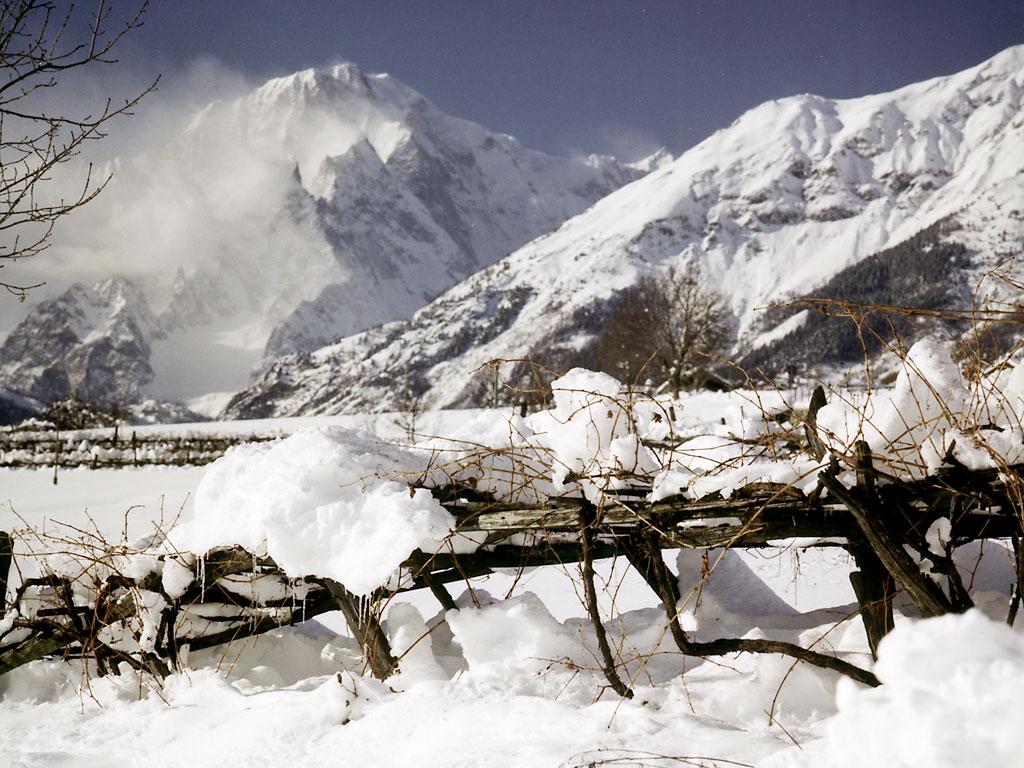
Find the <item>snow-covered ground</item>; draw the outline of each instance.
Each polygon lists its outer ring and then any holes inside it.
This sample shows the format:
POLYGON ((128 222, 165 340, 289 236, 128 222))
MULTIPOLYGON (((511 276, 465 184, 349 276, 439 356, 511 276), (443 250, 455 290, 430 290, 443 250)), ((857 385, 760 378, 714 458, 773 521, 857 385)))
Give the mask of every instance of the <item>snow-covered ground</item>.
MULTIPOLYGON (((611 641, 635 692, 633 700, 620 700, 607 686, 599 668, 594 634, 583 618, 582 589, 574 567, 503 573, 452 588, 460 608, 444 615, 427 593, 395 597, 386 611, 386 626, 402 671, 384 683, 360 674, 359 651, 335 614, 189 656, 187 671, 172 675, 160 687, 133 674, 90 679, 77 663, 38 661, 0 677, 0 764, 14 766, 1024 765, 1014 739, 1024 721, 1016 702, 1024 674, 1024 638, 1003 623, 1013 571, 1005 552, 992 546, 974 575, 973 590, 980 609, 927 621, 898 617, 873 669, 886 685, 871 690, 826 671, 775 656, 743 656, 700 660, 680 656, 669 636, 656 598, 624 562, 605 561, 598 572, 611 641)), ((134 541, 178 517, 204 521, 204 531, 215 539, 216 512, 248 497, 250 509, 235 508, 241 527, 268 525, 261 503, 272 504, 275 492, 317 505, 318 519, 346 521, 359 517, 358 497, 332 485, 334 468, 298 461, 290 468, 273 454, 285 445, 335 451, 328 458, 357 463, 373 452, 334 425, 281 442, 239 449, 214 467, 53 471, 0 470, 0 529, 30 527, 53 533, 91 526, 112 541, 134 541)), ((718 561, 698 603, 682 618, 699 640, 725 636, 770 637, 840 654, 865 669, 873 667, 859 619, 856 618, 846 553, 839 548, 801 549, 781 542, 777 549, 711 555, 718 561)), ((685 429, 719 431, 740 425, 750 402, 735 394, 698 394, 680 406, 685 429), (740 423, 721 425, 721 417, 741 414, 740 423)), ((603 462, 623 445, 597 418, 570 440, 544 413, 529 422, 564 456, 596 433, 603 462)), ((431 415, 420 429, 434 435, 469 431, 482 442, 486 420, 478 412, 431 415)), ((703 569, 700 553, 664 553, 688 589, 703 569)), ((352 427, 381 428, 381 442, 402 437, 375 417, 352 427)), ((559 407, 578 408, 572 399, 555 400, 559 407)), ((899 408, 900 386, 889 397, 899 408)), ((603 401, 592 402, 594 415, 604 409, 603 401)))
MULTIPOLYGON (((716 757, 752 763, 791 744, 781 727, 770 726, 765 711, 790 664, 774 657, 730 660, 727 665, 705 664, 672 681, 684 664, 670 646, 655 598, 625 563, 604 563, 600 573, 613 586, 617 611, 625 612, 622 629, 612 625, 613 638, 624 634, 646 652, 657 646, 668 656, 634 664, 642 702, 624 702, 602 688, 589 631, 581 643, 584 607, 571 580, 576 574, 557 568, 534 569, 515 584, 515 598, 484 609, 466 608, 466 617, 432 633, 403 660, 403 671, 395 693, 368 677, 335 676, 340 670, 360 670, 358 651, 337 615, 329 614, 303 625, 193 655, 190 672, 175 676, 158 692, 134 678, 83 680, 80 670, 58 662, 40 662, 0 677, 0 761, 11 766, 229 765, 510 765, 533 766, 585 763, 584 754, 608 748, 616 755, 638 753, 716 757), (655 675, 657 689, 645 681, 649 671, 655 675)), ((61 521, 81 526, 89 519, 106 535, 118 539, 127 519, 130 540, 151 532, 153 522, 188 513, 202 468, 62 471, 55 487, 47 470, 0 471, 5 500, 0 511, 0 526, 9 528, 27 523, 57 532, 61 521)), ((781 551, 742 558, 790 605, 806 609, 851 602, 846 554, 836 550, 781 551)), ((819 731, 819 720, 833 712, 834 676, 799 670, 784 689, 779 722, 803 741, 819 731)), ((387 615, 406 644, 421 636, 423 617, 433 626, 442 616, 429 594, 413 593, 396 598, 387 615)), ((804 621, 793 608, 780 621, 788 626, 828 627, 851 610, 814 612, 804 621)), ((476 580, 473 585, 500 600, 514 584, 512 575, 476 580)), ((745 596, 731 593, 726 602, 743 611, 745 596)), ((859 635, 844 624, 841 633, 859 635)), ((787 627, 787 638, 801 634, 787 627)))

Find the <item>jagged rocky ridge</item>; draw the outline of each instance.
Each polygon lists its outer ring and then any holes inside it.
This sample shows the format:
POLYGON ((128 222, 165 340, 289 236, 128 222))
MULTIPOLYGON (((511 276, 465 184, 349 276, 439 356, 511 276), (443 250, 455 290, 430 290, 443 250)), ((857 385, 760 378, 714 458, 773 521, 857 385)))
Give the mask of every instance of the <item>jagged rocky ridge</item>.
MULTIPOLYGON (((138 285, 117 277, 119 298, 108 298, 108 283, 93 287, 78 285, 38 305, 7 339, 0 357, 0 387, 47 402, 70 395, 128 403, 148 393, 183 398, 246 384, 251 366, 263 357, 314 349, 338 337, 405 317, 462 279, 583 210, 618 187, 645 174, 649 166, 623 164, 610 157, 558 158, 528 149, 513 138, 442 113, 424 97, 385 74, 365 74, 349 63, 272 80, 244 97, 206 107, 171 144, 119 162, 114 185, 104 193, 116 208, 119 189, 141 188, 162 202, 153 221, 133 222, 136 228, 152 226, 152 243, 166 241, 172 268, 164 285, 151 276, 138 285)), ((164 257, 157 252, 131 255, 134 262, 164 257)))
POLYGON ((0 385, 42 403, 53 403, 74 396, 84 400, 130 402, 137 400, 141 388, 152 380, 153 372, 149 362, 150 347, 147 340, 158 326, 145 298, 133 284, 124 279, 114 278, 91 287, 75 284, 59 297, 41 303, 6 339, 0 349, 0 385))
MULTIPOLYGON (((587 349, 617 293, 652 271, 670 264, 698 267, 727 298, 740 330, 737 354, 762 349, 760 364, 788 348, 780 342, 807 319, 758 311, 772 302, 812 294, 837 279, 827 290, 840 291, 844 277, 858 280, 857 265, 891 261, 896 275, 910 250, 921 270, 882 290, 920 299, 913 282, 943 280, 926 298, 933 303, 956 302, 995 264, 1021 253, 1024 237, 1024 46, 1017 46, 965 72, 912 85, 887 94, 837 101, 808 94, 762 104, 668 165, 608 196, 588 210, 440 296, 409 319, 355 335, 311 353, 282 358, 228 405, 227 414, 234 417, 326 413, 395 407, 398 393, 416 391, 430 407, 484 404, 493 375, 476 373, 492 359, 529 357, 562 365, 586 360, 587 349)), ((885 297, 865 289, 863 298, 885 297)))

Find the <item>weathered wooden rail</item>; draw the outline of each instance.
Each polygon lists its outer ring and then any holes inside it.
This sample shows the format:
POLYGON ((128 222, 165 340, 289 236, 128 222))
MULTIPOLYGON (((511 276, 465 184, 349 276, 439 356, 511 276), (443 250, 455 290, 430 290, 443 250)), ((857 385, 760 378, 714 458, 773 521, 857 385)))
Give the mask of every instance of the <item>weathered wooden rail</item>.
POLYGON ((951 559, 955 547, 984 538, 1012 541, 1018 562, 1017 586, 1008 597, 1009 622, 1015 617, 1022 593, 1021 512, 1022 466, 971 472, 951 459, 934 477, 908 483, 876 470, 866 445, 861 444, 846 464, 856 482, 844 484, 843 465, 834 457, 820 472, 818 487, 808 496, 788 486, 755 483, 725 498, 674 498, 652 503, 645 501, 646 489, 619 492, 595 506, 582 498, 559 498, 541 506, 498 503, 464 487, 437 488, 432 492, 457 519, 457 531, 484 540, 476 551, 458 555, 451 547, 435 552, 415 552, 404 564, 400 588, 358 598, 340 584, 311 575, 296 580, 285 577, 271 560, 237 549, 219 549, 197 559, 198 579, 177 599, 166 598, 156 642, 149 650, 133 654, 106 646, 99 637, 103 629, 138 615, 135 599, 140 590, 163 593, 159 574, 135 581, 116 574, 105 578, 92 605, 76 605, 68 582, 51 577, 22 583, 8 604, 19 612, 0 640, 0 673, 49 654, 93 659, 101 671, 116 669, 119 660, 160 674, 177 663, 179 646, 207 647, 301 621, 327 611, 340 610, 362 647, 367 666, 377 677, 386 678, 398 665, 378 620, 379 607, 396 592, 428 588, 447 611, 456 605, 445 586, 502 569, 578 563, 608 682, 620 695, 631 696, 606 641, 594 589, 593 562, 604 557, 625 557, 651 587, 667 611, 670 631, 681 653, 698 657, 739 652, 778 653, 839 672, 871 686, 879 683, 872 673, 836 657, 778 641, 727 638, 701 644, 688 637, 677 619, 682 596, 677 579, 660 556, 663 549, 722 547, 763 547, 799 539, 803 546, 843 546, 851 552, 858 569, 851 578, 872 651, 892 625, 892 602, 897 590, 904 592, 924 617, 967 609, 972 601, 951 559), (939 518, 949 519, 951 534, 942 553, 927 541, 926 532, 939 518), (261 580, 277 583, 276 598, 267 599, 246 588, 261 580), (923 573, 917 561, 927 556, 931 572, 945 576, 945 586, 923 573), (27 609, 30 599, 43 608, 27 609))

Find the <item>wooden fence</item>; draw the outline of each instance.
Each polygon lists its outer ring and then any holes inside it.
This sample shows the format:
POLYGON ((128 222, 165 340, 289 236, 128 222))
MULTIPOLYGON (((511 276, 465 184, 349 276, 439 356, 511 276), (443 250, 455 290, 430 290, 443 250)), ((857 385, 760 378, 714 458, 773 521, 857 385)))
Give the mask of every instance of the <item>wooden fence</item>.
POLYGON ((704 657, 740 652, 778 653, 844 674, 866 685, 879 685, 873 673, 837 657, 783 641, 734 638, 697 643, 683 631, 678 614, 687 597, 661 555, 663 549, 722 547, 757 548, 796 538, 811 546, 841 546, 850 552, 858 568, 850 577, 872 653, 893 625, 893 598, 902 591, 922 617, 966 610, 973 602, 953 562, 953 549, 974 540, 1001 539, 1010 542, 1016 555, 1017 579, 1007 596, 1008 621, 1014 621, 1022 594, 1021 507, 1022 467, 972 471, 950 459, 936 475, 919 481, 904 481, 876 469, 867 445, 861 442, 852 457, 833 457, 821 470, 816 490, 806 495, 789 486, 757 483, 730 494, 695 500, 679 497, 652 503, 645 500, 649 489, 641 488, 606 496, 598 506, 582 498, 555 498, 542 505, 505 504, 483 496, 472 488, 450 486, 432 491, 457 520, 457 531, 484 539, 477 551, 459 555, 451 547, 435 552, 415 552, 405 563, 399 587, 359 598, 339 583, 310 574, 298 579, 286 577, 271 560, 236 548, 218 549, 193 559, 201 574, 181 597, 166 599, 156 645, 133 655, 105 646, 99 634, 112 624, 123 624, 139 613, 133 598, 140 590, 163 591, 158 573, 136 581, 120 575, 109 576, 90 605, 75 604, 70 582, 54 577, 24 581, 8 603, 19 612, 0 643, 0 674, 44 655, 94 659, 102 672, 119 659, 162 675, 177 663, 179 646, 207 647, 340 609, 362 648, 368 669, 383 680, 398 666, 379 622, 379 606, 396 592, 427 588, 447 611, 456 606, 445 585, 492 573, 494 569, 577 563, 608 684, 622 696, 633 695, 618 673, 598 609, 593 566, 595 559, 624 556, 644 579, 665 608, 669 629, 681 654, 704 657), (238 583, 274 580, 289 598, 257 599, 255 590, 238 589, 238 583), (926 534, 940 517, 949 520, 950 534, 940 552, 926 534), (850 487, 841 482, 842 470, 852 470, 857 481, 850 487), (927 557, 930 573, 942 575, 942 584, 920 568, 927 557), (46 607, 22 610, 28 599, 46 607))
POLYGON ((113 428, 70 431, 8 429, 0 431, 0 467, 18 468, 47 467, 67 468, 84 467, 97 469, 148 466, 201 466, 212 462, 224 454, 231 447, 242 443, 267 441, 277 438, 277 434, 257 434, 145 432, 113 428))

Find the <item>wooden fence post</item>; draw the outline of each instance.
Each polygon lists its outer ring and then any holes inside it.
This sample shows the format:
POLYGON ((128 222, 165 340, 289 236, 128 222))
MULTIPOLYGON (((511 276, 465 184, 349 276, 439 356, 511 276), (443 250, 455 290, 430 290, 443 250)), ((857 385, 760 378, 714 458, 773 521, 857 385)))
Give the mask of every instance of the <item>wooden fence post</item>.
POLYGON ((365 662, 376 679, 385 680, 398 668, 398 661, 393 655, 386 635, 378 620, 365 605, 360 605, 361 599, 349 591, 341 583, 325 578, 323 583, 331 594, 345 618, 347 625, 362 648, 365 662))
POLYGON ((922 574, 918 566, 888 528, 875 488, 871 452, 867 442, 859 441, 856 446, 856 456, 858 484, 855 489, 848 489, 838 479, 838 464, 833 457, 830 467, 820 474, 821 481, 831 494, 845 506, 860 528, 867 544, 899 585, 910 597, 923 617, 933 617, 954 611, 951 602, 936 583, 922 574))
POLYGON ((877 650, 879 642, 894 626, 892 601, 895 591, 895 582, 866 541, 862 540, 857 542, 850 542, 849 550, 859 570, 850 573, 850 581, 858 601, 859 608, 872 656, 877 661, 877 650))
POLYGON ((6 610, 6 596, 9 574, 13 559, 13 540, 9 533, 0 530, 0 618, 4 617, 6 610))

